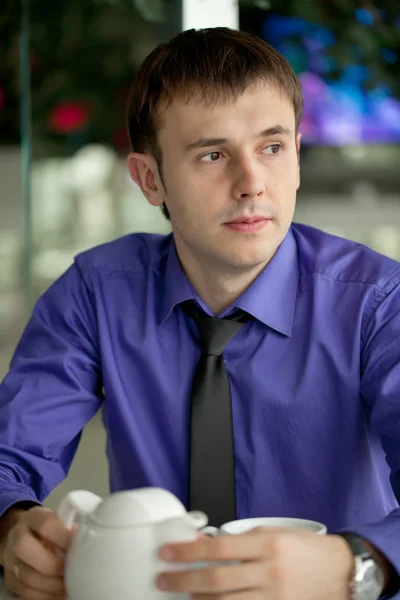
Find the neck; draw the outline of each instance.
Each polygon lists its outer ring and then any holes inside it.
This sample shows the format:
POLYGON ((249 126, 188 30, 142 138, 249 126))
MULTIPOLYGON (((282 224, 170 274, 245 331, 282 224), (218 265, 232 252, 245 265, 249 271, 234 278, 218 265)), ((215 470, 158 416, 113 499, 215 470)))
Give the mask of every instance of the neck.
POLYGON ((205 264, 201 265, 195 264, 182 253, 177 252, 183 269, 190 282, 196 290, 200 297, 217 316, 238 299, 253 282, 265 267, 265 263, 251 268, 244 268, 234 267, 227 271, 225 266, 223 274, 215 264, 205 264))

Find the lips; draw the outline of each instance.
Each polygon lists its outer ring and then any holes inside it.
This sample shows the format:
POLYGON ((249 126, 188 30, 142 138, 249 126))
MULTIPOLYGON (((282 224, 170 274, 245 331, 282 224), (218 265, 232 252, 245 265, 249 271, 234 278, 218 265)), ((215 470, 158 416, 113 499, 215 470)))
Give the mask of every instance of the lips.
POLYGON ((236 224, 240 223, 249 224, 255 223, 261 221, 267 220, 267 218, 265 217, 260 216, 257 216, 253 217, 242 217, 232 221, 227 222, 227 224, 236 224))
POLYGON ((233 221, 228 222, 223 225, 232 232, 235 232, 241 234, 254 234, 268 227, 271 220, 265 217, 255 216, 251 217, 241 217, 233 221))

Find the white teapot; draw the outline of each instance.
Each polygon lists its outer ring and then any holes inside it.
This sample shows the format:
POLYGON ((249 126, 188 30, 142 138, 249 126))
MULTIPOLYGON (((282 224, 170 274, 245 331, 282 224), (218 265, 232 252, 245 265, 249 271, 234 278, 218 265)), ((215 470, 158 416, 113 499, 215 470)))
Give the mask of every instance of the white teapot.
POLYGON ((171 493, 163 489, 150 487, 131 491, 125 491, 112 494, 105 500, 90 492, 82 490, 72 491, 61 502, 57 514, 66 527, 71 528, 78 514, 82 522, 74 537, 66 557, 65 580, 69 600, 186 600, 188 595, 161 592, 154 583, 158 572, 185 568, 189 566, 167 564, 158 558, 157 551, 164 543, 195 540, 198 530, 207 525, 207 516, 200 512, 187 512, 182 503, 171 493))

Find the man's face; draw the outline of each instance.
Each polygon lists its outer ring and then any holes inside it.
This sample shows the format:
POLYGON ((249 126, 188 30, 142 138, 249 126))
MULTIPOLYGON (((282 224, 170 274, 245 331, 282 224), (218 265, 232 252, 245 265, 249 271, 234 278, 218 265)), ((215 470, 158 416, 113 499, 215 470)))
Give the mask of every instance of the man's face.
POLYGON ((295 118, 292 104, 278 88, 262 83, 249 88, 233 102, 222 103, 210 108, 194 97, 187 103, 177 96, 161 115, 162 123, 158 137, 162 153, 165 188, 158 181, 157 188, 148 199, 153 204, 167 204, 178 251, 183 263, 201 265, 227 272, 239 268, 259 268, 270 260, 286 234, 292 220, 299 181, 298 149, 300 140, 295 133, 295 118))

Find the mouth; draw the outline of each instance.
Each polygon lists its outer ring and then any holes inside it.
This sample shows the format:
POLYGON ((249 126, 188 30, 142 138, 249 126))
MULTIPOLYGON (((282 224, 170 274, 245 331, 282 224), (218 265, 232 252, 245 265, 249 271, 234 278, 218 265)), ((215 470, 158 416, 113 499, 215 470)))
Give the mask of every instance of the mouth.
POLYGON ((227 225, 240 223, 251 224, 256 222, 270 220, 265 217, 261 216, 255 216, 251 217, 239 217, 239 218, 232 221, 226 223, 227 225))
POLYGON ((271 219, 263 216, 254 216, 250 217, 240 217, 232 221, 223 224, 232 231, 239 233, 251 233, 256 232, 264 228, 270 223, 271 219))

